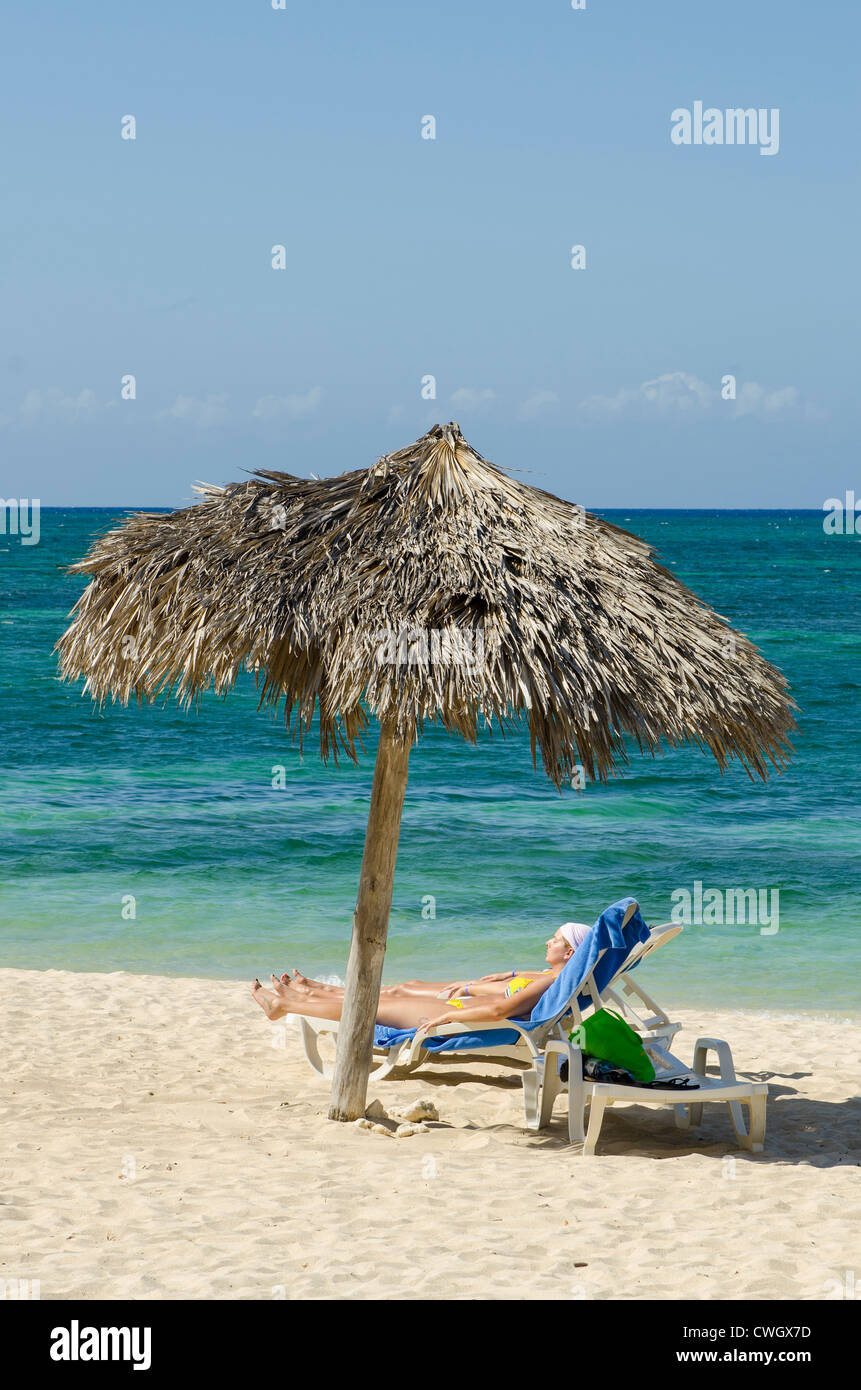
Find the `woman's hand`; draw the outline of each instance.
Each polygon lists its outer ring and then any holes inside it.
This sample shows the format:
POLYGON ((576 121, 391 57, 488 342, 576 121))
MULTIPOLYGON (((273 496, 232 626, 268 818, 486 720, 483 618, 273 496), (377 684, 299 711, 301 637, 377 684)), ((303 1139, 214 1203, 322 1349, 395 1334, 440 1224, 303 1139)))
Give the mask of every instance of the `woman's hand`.
POLYGON ((510 971, 499 973, 491 974, 480 977, 481 981, 486 982, 500 982, 513 977, 513 972, 510 971))
POLYGON ((461 1011, 452 1010, 420 1024, 420 1028, 430 1032, 444 1025, 464 1020, 461 1011))
POLYGON ((469 982, 456 982, 440 991, 436 997, 447 1000, 456 997, 460 997, 466 990, 469 982))

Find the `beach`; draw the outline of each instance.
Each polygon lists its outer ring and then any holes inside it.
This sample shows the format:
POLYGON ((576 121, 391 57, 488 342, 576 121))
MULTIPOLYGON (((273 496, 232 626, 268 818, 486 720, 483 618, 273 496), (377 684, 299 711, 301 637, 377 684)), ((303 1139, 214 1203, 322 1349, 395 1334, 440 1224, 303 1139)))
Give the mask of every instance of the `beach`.
POLYGON ((686 1060, 700 1034, 728 1039, 739 1074, 771 1084, 765 1153, 753 1155, 738 1149, 725 1106, 706 1106, 700 1131, 678 1130, 668 1108, 618 1107, 607 1112, 596 1157, 578 1158, 567 1144, 566 1099, 560 1096, 548 1131, 525 1131, 519 1076, 497 1064, 432 1064, 405 1079, 370 1082, 368 1096, 389 1108, 431 1098, 441 1118, 425 1132, 398 1139, 327 1121, 328 1086, 306 1063, 295 1023, 272 1027, 251 1000, 247 982, 118 973, 0 969, 0 1010, 4 1064, 0 1090, 0 1279, 38 1281, 40 1299, 650 1299, 819 1300, 846 1297, 857 1260, 859 1132, 856 1086, 861 1028, 856 1018, 774 1011, 717 1011, 688 1006, 671 1014, 684 1025, 673 1049, 686 1060))

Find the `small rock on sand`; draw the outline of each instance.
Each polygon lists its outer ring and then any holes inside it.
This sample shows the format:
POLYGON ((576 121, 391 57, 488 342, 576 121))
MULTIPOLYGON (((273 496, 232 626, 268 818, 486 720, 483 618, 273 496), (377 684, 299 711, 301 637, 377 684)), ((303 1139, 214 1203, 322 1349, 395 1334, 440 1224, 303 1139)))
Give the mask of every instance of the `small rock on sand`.
POLYGON ((439 1115, 434 1102, 428 1099, 418 1099, 407 1106, 391 1111, 391 1117, 397 1120, 408 1123, 417 1123, 427 1120, 439 1122, 439 1115))
POLYGON ((363 1129, 389 1137, 394 1137, 394 1132, 382 1124, 374 1122, 365 1117, 360 1117, 354 1123, 356 1127, 363 1129))

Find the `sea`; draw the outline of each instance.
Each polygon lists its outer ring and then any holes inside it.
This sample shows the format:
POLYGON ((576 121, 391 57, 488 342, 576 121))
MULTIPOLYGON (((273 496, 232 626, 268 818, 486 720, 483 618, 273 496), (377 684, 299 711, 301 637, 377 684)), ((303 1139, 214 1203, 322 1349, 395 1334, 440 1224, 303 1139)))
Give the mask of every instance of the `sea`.
MULTIPOLYGON (((542 968, 545 940, 566 920, 590 922, 614 899, 635 895, 649 924, 682 919, 685 929, 641 968, 639 980, 666 1010, 695 1006, 858 1017, 861 921, 861 535, 825 534, 822 511, 612 510, 600 514, 653 544, 662 562, 752 641, 785 673, 799 708, 795 754, 788 768, 762 785, 735 764, 723 776, 710 756, 690 747, 651 758, 636 751, 620 777, 558 792, 531 760, 528 732, 483 734, 475 747, 432 726, 411 750, 384 979, 448 979, 507 969, 542 968)), ((174 703, 97 709, 78 685, 59 682, 54 647, 85 580, 63 573, 97 535, 124 518, 120 510, 42 508, 39 544, 0 533, 0 967, 194 976, 246 980, 295 967, 320 978, 344 977, 377 741, 373 720, 360 763, 322 764, 313 731, 301 751, 282 719, 258 709, 253 679, 244 675, 229 696, 206 695, 195 713, 174 703)))

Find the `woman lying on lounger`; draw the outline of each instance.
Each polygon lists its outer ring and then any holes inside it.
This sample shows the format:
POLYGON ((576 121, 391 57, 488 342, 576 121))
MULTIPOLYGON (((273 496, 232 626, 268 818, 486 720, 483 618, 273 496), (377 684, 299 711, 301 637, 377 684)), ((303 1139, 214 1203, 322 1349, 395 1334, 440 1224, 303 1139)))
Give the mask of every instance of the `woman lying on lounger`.
MULTIPOLYGON (((476 981, 435 982, 415 981, 381 988, 376 1022, 385 1026, 408 1029, 465 1020, 467 1016, 476 1021, 528 1015, 536 1002, 554 980, 591 929, 580 923, 565 923, 546 943, 547 970, 542 971, 511 971, 485 976, 476 981), (449 1010, 436 1014, 441 999, 449 1001, 449 1010)), ((344 992, 342 987, 327 985, 308 978, 294 970, 292 978, 285 974, 280 980, 272 974, 272 990, 265 989, 257 979, 252 986, 252 994, 272 1022, 292 1013, 336 1021, 340 1019, 344 992)))

